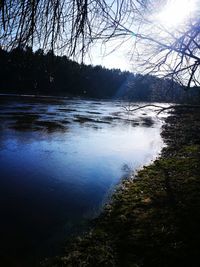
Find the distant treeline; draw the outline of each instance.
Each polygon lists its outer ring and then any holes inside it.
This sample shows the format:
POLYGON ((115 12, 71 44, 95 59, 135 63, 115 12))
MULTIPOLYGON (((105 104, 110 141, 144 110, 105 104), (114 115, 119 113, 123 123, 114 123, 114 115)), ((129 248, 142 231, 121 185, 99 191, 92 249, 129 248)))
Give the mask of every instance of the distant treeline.
POLYGON ((193 99, 199 99, 200 91, 197 87, 186 91, 176 84, 172 84, 169 80, 165 80, 149 75, 134 74, 126 71, 124 72, 118 69, 107 69, 100 66, 96 66, 80 64, 69 59, 65 56, 56 56, 50 51, 45 54, 41 49, 34 52, 28 47, 24 49, 17 48, 9 52, 0 49, 0 93, 30 94, 39 95, 79 96, 88 98, 113 99, 123 99, 136 101, 175 102, 191 101, 193 99))

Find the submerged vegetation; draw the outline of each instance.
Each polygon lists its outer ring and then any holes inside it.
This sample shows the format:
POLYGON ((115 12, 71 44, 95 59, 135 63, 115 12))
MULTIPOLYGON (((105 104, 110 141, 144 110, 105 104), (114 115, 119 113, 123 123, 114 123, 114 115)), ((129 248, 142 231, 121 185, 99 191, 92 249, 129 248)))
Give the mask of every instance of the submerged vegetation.
MULTIPOLYGON (((128 113, 124 113, 122 105, 120 108, 121 111, 105 114, 105 110, 97 111, 100 104, 100 102, 88 102, 91 106, 91 111, 87 109, 82 114, 77 105, 75 109, 70 106, 66 99, 42 97, 34 97, 28 96, 24 97, 12 96, 1 96, 0 103, 0 119, 2 126, 12 130, 22 131, 20 132, 29 131, 35 131, 49 133, 69 131, 69 126, 74 123, 99 129, 102 124, 113 126, 119 123, 125 125, 131 125, 134 127, 138 126, 151 127, 153 126, 155 122, 153 118, 144 114, 138 118, 130 118, 128 113), (19 105, 15 105, 18 100, 19 105), (42 103, 44 106, 40 107, 42 103), (49 106, 51 110, 48 110, 49 106)), ((115 102, 116 107, 119 104, 119 102, 115 102)))
POLYGON ((199 178, 200 168, 199 162, 200 158, 200 138, 199 134, 200 122, 199 110, 174 109, 171 115, 166 119, 166 123, 163 128, 162 135, 167 145, 163 150, 161 156, 155 162, 139 171, 134 178, 125 179, 113 195, 111 203, 107 204, 102 214, 94 222, 89 233, 77 238, 68 244, 63 255, 50 260, 44 261, 41 265, 54 267, 69 266, 129 266, 134 267, 145 266, 167 266, 197 266, 196 264, 199 260, 199 250, 200 234, 199 230, 200 220, 200 182, 199 178))

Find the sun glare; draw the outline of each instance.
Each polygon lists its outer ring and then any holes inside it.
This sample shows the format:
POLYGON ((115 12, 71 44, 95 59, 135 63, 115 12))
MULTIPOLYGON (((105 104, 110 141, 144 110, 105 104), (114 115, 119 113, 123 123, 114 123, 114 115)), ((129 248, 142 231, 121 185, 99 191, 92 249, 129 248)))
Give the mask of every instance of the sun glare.
POLYGON ((178 26, 183 23, 192 16, 195 11, 197 8, 197 0, 168 0, 166 4, 162 9, 156 16, 156 20, 161 24, 164 26, 169 27, 174 27, 178 26))

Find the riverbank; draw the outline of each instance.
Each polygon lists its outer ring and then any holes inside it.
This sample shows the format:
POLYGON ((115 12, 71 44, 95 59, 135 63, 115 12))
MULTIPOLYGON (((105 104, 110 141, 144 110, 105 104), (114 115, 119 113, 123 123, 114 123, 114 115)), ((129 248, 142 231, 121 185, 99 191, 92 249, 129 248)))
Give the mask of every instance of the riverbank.
POLYGON ((163 128, 162 135, 164 140, 167 145, 163 150, 161 156, 151 165, 140 170, 134 179, 124 180, 121 186, 116 191, 113 196, 112 203, 106 206, 104 211, 98 219, 94 222, 94 226, 90 233, 78 238, 66 247, 66 251, 64 255, 44 264, 50 266, 129 266, 160 266, 164 267, 181 266, 198 266, 200 234, 199 228, 200 222, 200 139, 199 131, 200 127, 200 111, 197 109, 177 109, 166 119, 166 123, 163 128))

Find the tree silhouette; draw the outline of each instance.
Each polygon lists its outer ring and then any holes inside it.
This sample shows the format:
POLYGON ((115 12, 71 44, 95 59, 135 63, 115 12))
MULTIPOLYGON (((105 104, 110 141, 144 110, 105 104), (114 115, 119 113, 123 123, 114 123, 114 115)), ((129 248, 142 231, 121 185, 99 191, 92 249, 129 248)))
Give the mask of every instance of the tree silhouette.
POLYGON ((191 102, 198 101, 200 96, 199 90, 195 89, 185 92, 176 84, 169 92, 170 81, 161 79, 151 75, 134 74, 129 72, 123 72, 118 69, 107 69, 100 66, 96 66, 80 64, 67 58, 66 56, 56 56, 50 51, 46 53, 40 49, 34 52, 29 46, 23 49, 16 48, 9 52, 4 50, 0 49, 0 93, 15 93, 20 94, 43 95, 76 96, 89 98, 108 99, 121 99, 129 101, 158 102, 191 102))
POLYGON ((39 47, 46 50, 60 50, 64 49, 68 56, 75 55, 81 51, 82 57, 87 50, 89 45, 96 40, 109 38, 114 36, 120 22, 126 20, 133 10, 134 12, 139 8, 137 7, 143 5, 141 0, 127 1, 119 0, 115 1, 95 0, 73 0, 69 1, 61 0, 24 0, 20 1, 16 0, 4 0, 0 2, 0 36, 1 46, 5 49, 14 48, 18 46, 22 47, 31 46, 39 47))
POLYGON ((90 46, 95 44, 95 42, 107 42, 114 39, 123 42, 131 38, 134 49, 134 52, 138 52, 138 60, 141 66, 145 66, 145 71, 158 74, 163 77, 171 77, 180 83, 189 87, 194 85, 199 86, 199 77, 200 55, 199 51, 200 25, 200 21, 197 15, 189 20, 183 27, 171 32, 161 25, 152 25, 148 15, 155 11, 155 3, 165 4, 164 0, 160 1, 144 0, 115 0, 111 1, 101 0, 73 0, 69 1, 61 0, 24 0, 20 1, 16 0, 1 0, 0 5, 0 44, 3 49, 9 50, 18 47, 23 48, 27 46, 36 48, 41 48, 46 51, 50 50, 58 52, 63 52, 67 55, 83 59, 90 46), (144 49, 136 48, 143 45, 144 49))

